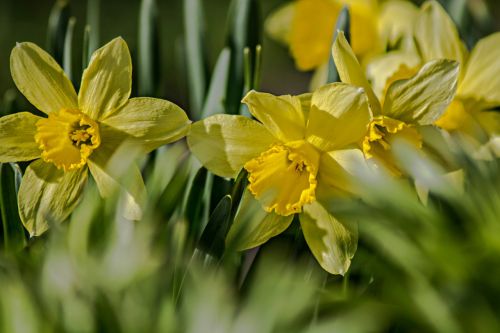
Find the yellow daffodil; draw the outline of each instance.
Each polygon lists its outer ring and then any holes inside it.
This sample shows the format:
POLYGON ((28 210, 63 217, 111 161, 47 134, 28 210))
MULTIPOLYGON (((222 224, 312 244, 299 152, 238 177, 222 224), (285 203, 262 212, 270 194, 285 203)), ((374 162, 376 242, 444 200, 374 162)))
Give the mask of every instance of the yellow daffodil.
MULTIPOLYGON (((326 212, 320 202, 329 196, 350 193, 348 164, 363 161, 362 153, 357 149, 350 149, 352 145, 362 139, 368 127, 371 117, 366 96, 362 89, 340 83, 325 85, 313 93, 299 96, 280 96, 250 91, 243 100, 257 121, 243 116, 225 115, 215 115, 193 124, 188 139, 189 148, 205 167, 216 175, 233 178, 244 168, 248 173, 248 185, 245 197, 249 200, 258 200, 259 208, 267 213, 261 222, 238 248, 244 249, 257 246, 285 230, 292 221, 294 214, 298 214, 307 243, 320 264, 331 273, 343 274, 348 268, 353 252, 353 232, 326 212)), ((239 209, 242 214, 249 210, 239 209)))
POLYGON ((452 20, 437 1, 429 1, 422 6, 415 30, 415 37, 420 49, 423 62, 435 59, 453 59, 460 63, 460 73, 456 97, 444 114, 435 124, 447 130, 460 130, 472 133, 477 131, 477 125, 481 127, 491 134, 499 133, 500 129, 500 118, 497 112, 486 112, 500 105, 500 78, 498 74, 500 70, 500 33, 495 33, 480 40, 469 54, 465 45, 460 39, 459 34, 452 20))
POLYGON ((394 75, 407 79, 427 62, 438 59, 449 59, 457 61, 460 66, 460 72, 457 90, 455 97, 445 112, 434 124, 449 131, 460 131, 475 135, 484 131, 495 136, 500 130, 500 118, 497 112, 486 112, 500 105, 500 77, 496 74, 500 69, 500 33, 496 33, 482 39, 475 46, 470 54, 465 45, 460 39, 458 31, 452 20, 437 1, 428 1, 422 5, 415 21, 414 34, 418 47, 404 52, 383 56, 379 59, 373 61, 368 67, 369 76, 375 87, 375 91, 380 94, 394 75))
POLYGON ((333 47, 333 57, 342 81, 364 88, 367 94, 374 117, 370 124, 368 132, 362 143, 363 150, 367 159, 375 158, 376 162, 381 163, 396 175, 400 174, 393 160, 391 150, 391 143, 398 138, 405 139, 420 149, 422 145, 422 139, 418 131, 418 127, 433 124, 442 115, 453 99, 456 89, 459 71, 457 62, 452 60, 434 60, 427 63, 417 71, 410 68, 402 68, 400 72, 387 81, 387 85, 381 98, 377 97, 363 71, 353 51, 343 35, 340 31, 333 47))
POLYGON ((379 5, 378 0, 297 0, 283 6, 271 15, 266 22, 266 30, 270 36, 277 40, 289 45, 291 53, 299 70, 308 70, 315 69, 328 63, 335 23, 340 12, 345 5, 350 8, 352 44, 353 50, 359 56, 364 56, 381 52, 389 45, 394 45, 405 36, 411 36, 413 20, 417 11, 415 7, 407 1, 397 0, 386 1, 379 5))
POLYGON ((21 112, 0 118, 0 162, 33 161, 26 170, 19 189, 19 212, 23 223, 32 236, 39 235, 47 229, 49 221, 62 222, 67 218, 77 204, 89 170, 101 193, 104 197, 115 188, 122 188, 126 193, 129 205, 125 216, 131 219, 138 219, 141 213, 140 202, 144 192, 144 185, 139 169, 134 170, 132 181, 122 184, 107 167, 108 160, 121 143, 127 140, 140 145, 146 152, 186 135, 190 123, 183 110, 168 101, 151 98, 129 98, 131 91, 132 65, 129 51, 124 39, 116 38, 95 52, 83 74, 80 91, 77 95, 73 86, 61 68, 51 56, 36 45, 28 42, 17 44, 10 56, 11 73, 16 86, 31 103, 47 117, 40 117, 27 112, 21 112))

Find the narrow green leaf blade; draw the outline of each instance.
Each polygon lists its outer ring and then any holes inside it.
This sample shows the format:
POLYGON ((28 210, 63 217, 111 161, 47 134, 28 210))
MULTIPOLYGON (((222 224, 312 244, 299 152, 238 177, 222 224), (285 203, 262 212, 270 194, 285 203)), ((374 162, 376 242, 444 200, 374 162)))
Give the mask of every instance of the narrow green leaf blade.
POLYGON ((196 174, 192 182, 192 183, 187 200, 185 210, 185 217, 189 224, 189 237, 196 240, 199 236, 203 227, 203 215, 205 204, 206 206, 205 193, 206 193, 205 188, 207 183, 207 179, 208 173, 206 168, 201 167, 196 174))
POLYGON ((74 30, 76 23, 76 18, 72 16, 69 20, 66 31, 64 43, 63 61, 62 62, 64 70, 69 79, 75 84, 75 79, 73 75, 73 46, 74 30))
MULTIPOLYGON (((335 41, 337 37, 338 31, 344 31, 345 36, 347 41, 350 43, 350 15, 348 7, 344 6, 339 15, 334 29, 334 36, 332 42, 332 46, 335 41)), ((328 83, 340 82, 340 78, 332 56, 329 58, 327 82, 328 83)))
POLYGON ((139 20, 138 58, 138 91, 140 96, 154 96, 159 82, 159 58, 160 58, 158 15, 158 8, 155 0, 142 0, 140 9, 139 20))
MULTIPOLYGON (((256 0, 232 0, 229 14, 228 37, 227 44, 231 51, 230 65, 225 104, 227 114, 238 114, 240 110, 244 89, 244 50, 247 46, 250 50, 254 50, 261 40, 259 7, 256 0)), ((253 59, 251 68, 254 68, 253 59)))
POLYGON ((47 48, 49 52, 59 64, 62 64, 64 52, 64 46, 66 33, 68 24, 70 17, 70 9, 68 0, 57 0, 52 8, 49 18, 48 26, 47 41, 47 48))
POLYGON ((184 20, 185 40, 188 82, 191 114, 194 120, 200 120, 207 87, 207 69, 205 56, 204 39, 204 13, 201 0, 184 0, 184 20))
POLYGON ((88 44, 89 56, 96 50, 99 48, 100 42, 100 0, 87 0, 87 25, 90 27, 89 34, 88 44))
POLYGON ((227 87, 230 62, 230 56, 231 52, 229 48, 225 47, 221 52, 217 60, 211 79, 209 88, 202 112, 202 119, 215 114, 220 114, 224 113, 224 106, 227 87))
POLYGON ((207 253, 212 255, 217 258, 221 258, 225 249, 225 238, 228 231, 230 222, 232 201, 230 195, 226 195, 221 199, 212 213, 198 243, 198 248, 207 253))
POLYGON ((23 226, 18 213, 17 194, 22 175, 19 166, 16 164, 4 163, 6 164, 0 164, 0 207, 3 231, 3 240, 4 246, 7 251, 16 251, 22 249, 26 244, 26 239, 23 226))

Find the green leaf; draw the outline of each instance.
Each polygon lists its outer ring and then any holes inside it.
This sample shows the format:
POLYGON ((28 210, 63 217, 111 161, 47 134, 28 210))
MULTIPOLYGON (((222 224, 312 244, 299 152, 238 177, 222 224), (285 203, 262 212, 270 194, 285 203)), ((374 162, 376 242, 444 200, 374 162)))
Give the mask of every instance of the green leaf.
POLYGON ((24 229, 18 213, 17 194, 22 176, 21 171, 18 165, 13 163, 8 163, 4 164, 0 164, 0 206, 4 248, 8 251, 16 251, 22 249, 26 244, 26 239, 24 229))
POLYGON ((158 199, 157 205, 156 207, 161 214, 164 220, 169 220, 175 211, 181 204, 184 196, 183 195, 187 184, 189 179, 192 160, 187 157, 182 160, 177 167, 177 171, 172 178, 158 199))
POLYGON ((330 273, 344 275, 347 271, 357 248, 358 235, 357 224, 345 221, 340 221, 328 212, 321 204, 316 201, 303 207, 304 211, 299 216, 301 226, 307 243, 311 251, 321 267, 330 273))
POLYGON ((68 23, 70 18, 70 9, 68 0, 57 0, 52 8, 49 18, 48 26, 47 41, 47 48, 49 52, 59 64, 62 64, 64 52, 64 46, 68 23))
POLYGON ((235 180, 234 183, 231 193, 231 197, 233 198, 232 215, 233 219, 235 215, 237 210, 248 183, 248 173, 243 167, 242 169, 235 180))
MULTIPOLYGON (((239 112, 244 91, 244 49, 247 47, 252 50, 256 48, 261 39, 259 10, 257 0, 232 0, 228 16, 229 18, 227 46, 229 46, 231 52, 229 72, 226 90, 226 97, 225 104, 227 114, 238 114, 239 112)), ((252 60, 252 68, 254 68, 254 60, 252 60)))
POLYGON ((196 174, 192 182, 192 183, 187 200, 185 210, 185 216, 189 224, 189 236, 193 239, 198 239, 203 227, 202 223, 204 222, 203 215, 206 202, 205 193, 206 195, 205 187, 206 189, 207 179, 208 173, 206 168, 201 167, 196 174))
POLYGON ((154 96, 159 83, 159 67, 160 49, 159 44, 158 8, 155 0, 142 0, 140 9, 139 20, 138 56, 138 92, 140 96, 154 96))
POLYGON ((211 79, 209 88, 206 99, 204 104, 201 118, 205 118, 212 115, 224 113, 224 106, 228 81, 230 61, 230 56, 231 50, 226 46, 220 53, 215 66, 211 79))
POLYGON ((91 56, 93 52, 99 48, 100 44, 100 6, 101 0, 87 0, 87 25, 90 27, 89 34, 88 44, 89 56, 91 56))
POLYGON ((269 213, 264 210, 261 205, 247 189, 244 193, 238 210, 236 216, 227 236, 226 241, 227 248, 241 250, 253 248, 262 244, 271 238, 281 233, 289 227, 293 219, 293 215, 285 216, 281 216, 274 213, 269 213))
POLYGON ((191 114, 194 120, 200 120, 201 116, 207 88, 207 68, 205 56, 204 37, 204 12, 202 4, 200 0, 184 0, 184 18, 185 40, 187 68, 191 114))
POLYGON ((87 67, 89 63, 91 55, 90 46, 90 41, 91 27, 87 24, 84 29, 83 39, 82 54, 82 71, 84 71, 87 67))
POLYGON ((76 23, 76 17, 71 17, 68 23, 65 36, 64 43, 63 61, 62 62, 64 70, 69 79, 75 84, 75 79, 73 75, 73 60, 72 62, 73 54, 73 46, 74 30, 76 23))
POLYGON ((198 243, 198 248, 207 253, 212 255, 217 258, 221 258, 225 249, 225 238, 228 231, 231 217, 231 211, 232 201, 230 195, 226 195, 221 199, 212 213, 198 243))
MULTIPOLYGON (((350 15, 348 7, 344 6, 339 15, 337 19, 334 31, 334 36, 332 42, 332 46, 335 41, 337 37, 339 31, 343 31, 345 35, 346 40, 350 43, 350 15)), ((340 78, 332 56, 329 58, 327 83, 340 82, 340 78)))

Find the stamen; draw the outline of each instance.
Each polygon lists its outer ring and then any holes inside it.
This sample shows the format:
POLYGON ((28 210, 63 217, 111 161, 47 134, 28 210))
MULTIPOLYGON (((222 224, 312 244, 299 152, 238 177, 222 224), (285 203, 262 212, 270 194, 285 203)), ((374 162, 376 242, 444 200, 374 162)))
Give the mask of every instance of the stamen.
POLYGON ((314 147, 303 141, 298 141, 285 145, 281 144, 273 146, 258 157, 253 159, 246 163, 244 167, 249 173, 249 190, 261 203, 266 211, 270 212, 274 211, 280 215, 286 216, 295 213, 299 213, 302 209, 302 205, 315 201, 316 177, 319 161, 319 154, 314 147))
POLYGON ((37 131, 35 139, 42 151, 42 157, 46 162, 53 163, 56 167, 64 169, 66 171, 80 168, 86 164, 87 159, 90 155, 100 144, 100 138, 98 124, 78 110, 63 109, 59 111, 51 113, 48 118, 37 121, 37 131))
POLYGON ((369 132, 363 142, 363 153, 367 159, 375 158, 384 165, 395 175, 401 175, 395 163, 391 150, 391 145, 396 138, 403 138, 418 148, 422 148, 422 138, 415 128, 401 121, 384 116, 376 116, 369 125, 369 132))

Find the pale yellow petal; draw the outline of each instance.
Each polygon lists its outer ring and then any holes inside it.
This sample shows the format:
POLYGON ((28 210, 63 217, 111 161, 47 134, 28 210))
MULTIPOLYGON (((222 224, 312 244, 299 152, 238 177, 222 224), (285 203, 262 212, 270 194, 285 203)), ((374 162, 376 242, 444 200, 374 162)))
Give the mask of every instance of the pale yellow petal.
MULTIPOLYGON (((89 169, 95 181, 101 196, 105 198, 115 194, 120 194, 124 200, 122 213, 125 218, 132 220, 141 220, 143 212, 142 208, 146 197, 146 189, 139 168, 127 157, 123 158, 125 166, 116 165, 120 162, 121 157, 119 152, 114 154, 102 149, 102 147, 92 154, 88 162, 89 169)), ((132 151, 130 155, 136 155, 132 151)))
POLYGON ((215 115, 192 124, 190 132, 187 138, 188 144, 191 151, 206 168, 215 174, 224 177, 234 178, 238 173, 246 162, 259 155, 277 141, 262 124, 243 116, 223 115, 215 115))
POLYGON ((143 98, 131 98, 125 105, 110 116, 101 121, 102 122, 137 139, 146 149, 147 151, 151 151, 164 144, 175 141, 185 136, 189 129, 190 122, 183 110, 175 104, 165 100, 145 97, 143 98))
POLYGON ((261 122, 267 129, 271 133, 279 140, 284 142, 304 139, 304 132, 306 123, 306 119, 302 110, 300 97, 288 95, 280 96, 275 96, 271 94, 258 92, 254 91, 250 91, 242 100, 248 107, 251 114, 261 122))
POLYGON ((36 130, 36 122, 42 118, 34 115, 28 112, 21 112, 14 114, 5 116, 0 119, 0 163, 32 160, 40 157, 41 152, 34 138, 36 130))
POLYGON ((422 55, 425 62, 436 59, 449 59, 458 61, 463 67, 466 56, 466 52, 461 41, 455 24, 445 11, 437 1, 432 0, 425 3, 422 6, 415 25, 415 36, 418 43, 422 55))
POLYGON ((363 89, 342 83, 334 83, 322 87, 313 93, 306 134, 306 140, 322 151, 331 151, 336 149, 340 149, 352 143, 360 141, 366 133, 371 117, 367 99, 363 89))
POLYGON ((132 66, 131 59, 128 47, 126 43, 122 38, 118 37, 94 52, 88 66, 85 70, 82 76, 82 81, 78 97, 78 103, 81 110, 95 120, 99 120, 108 116, 126 103, 131 93, 132 71, 132 66))
MULTIPOLYGON (((382 51, 382 45, 380 42, 378 26, 379 8, 377 0, 342 0, 340 2, 348 6, 350 11, 351 23, 351 43, 354 53, 361 57, 382 51)), ((330 53, 330 44, 328 52, 330 53)), ((335 21, 337 20, 337 14, 335 21)))
POLYGON ((374 115, 379 115, 381 107, 380 103, 372 89, 372 88, 366 77, 363 69, 359 63, 355 55, 345 37, 344 33, 340 31, 333 45, 332 52, 336 67, 342 82, 348 83, 363 88, 367 94, 370 105, 374 115))
POLYGON ((66 108, 73 109, 77 109, 77 96, 72 84, 56 61, 46 52, 36 45, 28 42, 24 42, 16 45, 12 51, 10 59, 10 66, 12 77, 17 87, 26 98, 38 109, 46 114, 66 108))
POLYGON ((473 99, 476 103, 480 103, 482 108, 486 108, 495 107, 500 105, 500 31, 479 41, 472 51, 466 67, 464 76, 458 88, 457 95, 464 99, 473 99))
POLYGON ((350 267, 351 261, 357 249, 358 236, 357 223, 350 221, 342 221, 336 218, 331 214, 318 202, 304 206, 304 212, 300 214, 299 218, 306 242, 314 256, 323 269, 332 274, 337 274, 344 275, 350 267))
POLYGON ((311 80, 309 84, 309 91, 313 91, 319 88, 327 83, 328 79, 328 74, 329 64, 330 63, 326 62, 325 63, 316 68, 312 76, 311 80))
POLYGON ((66 220, 78 203, 79 198, 87 179, 87 168, 85 167, 77 170, 65 172, 56 168, 53 164, 46 163, 41 160, 37 160, 29 165, 22 179, 18 195, 19 209, 21 220, 31 236, 37 236, 46 231, 49 227, 50 223, 58 223, 66 220))
POLYGON ((396 50, 381 55, 374 58, 368 63, 366 71, 367 72, 367 76, 370 81, 374 91, 379 99, 383 99, 386 91, 388 81, 404 66, 407 68, 414 68, 420 65, 421 60, 416 50, 414 52, 410 51, 396 50))
POLYGON ((310 70, 315 68, 328 61, 330 48, 336 19, 342 8, 341 2, 326 0, 299 0, 295 2, 295 8, 290 39, 290 49, 298 69, 303 70, 310 70))
POLYGON ((339 197, 350 196, 358 192, 358 190, 355 185, 355 175, 361 171, 367 169, 366 161, 362 152, 358 149, 344 149, 322 154, 318 174, 318 187, 317 196, 319 201, 323 202, 327 202, 331 199, 335 199, 339 197))
POLYGON ((444 112, 453 99, 456 90, 459 71, 459 67, 457 61, 443 60, 433 60, 424 65, 418 73, 412 79, 396 81, 390 86, 386 96, 383 108, 383 114, 392 118, 411 124, 428 125, 434 123, 444 112))
POLYGON ((293 219, 293 215, 283 216, 273 213, 269 213, 264 210, 261 205, 248 190, 245 190, 237 213, 226 238, 226 243, 228 247, 240 250, 244 250, 256 247, 266 242, 271 238, 281 233, 289 227, 293 219))
POLYGON ((295 2, 290 2, 281 6, 274 11, 266 18, 264 28, 267 34, 272 38, 282 43, 286 44, 290 44, 290 36, 291 32, 292 22, 295 12, 295 2))
POLYGON ((393 46, 400 42, 404 43, 411 39, 412 39, 414 26, 416 20, 418 16, 419 10, 414 4, 408 1, 398 0, 390 0, 382 3, 380 11, 380 15, 378 20, 378 24, 381 37, 385 44, 393 46))

